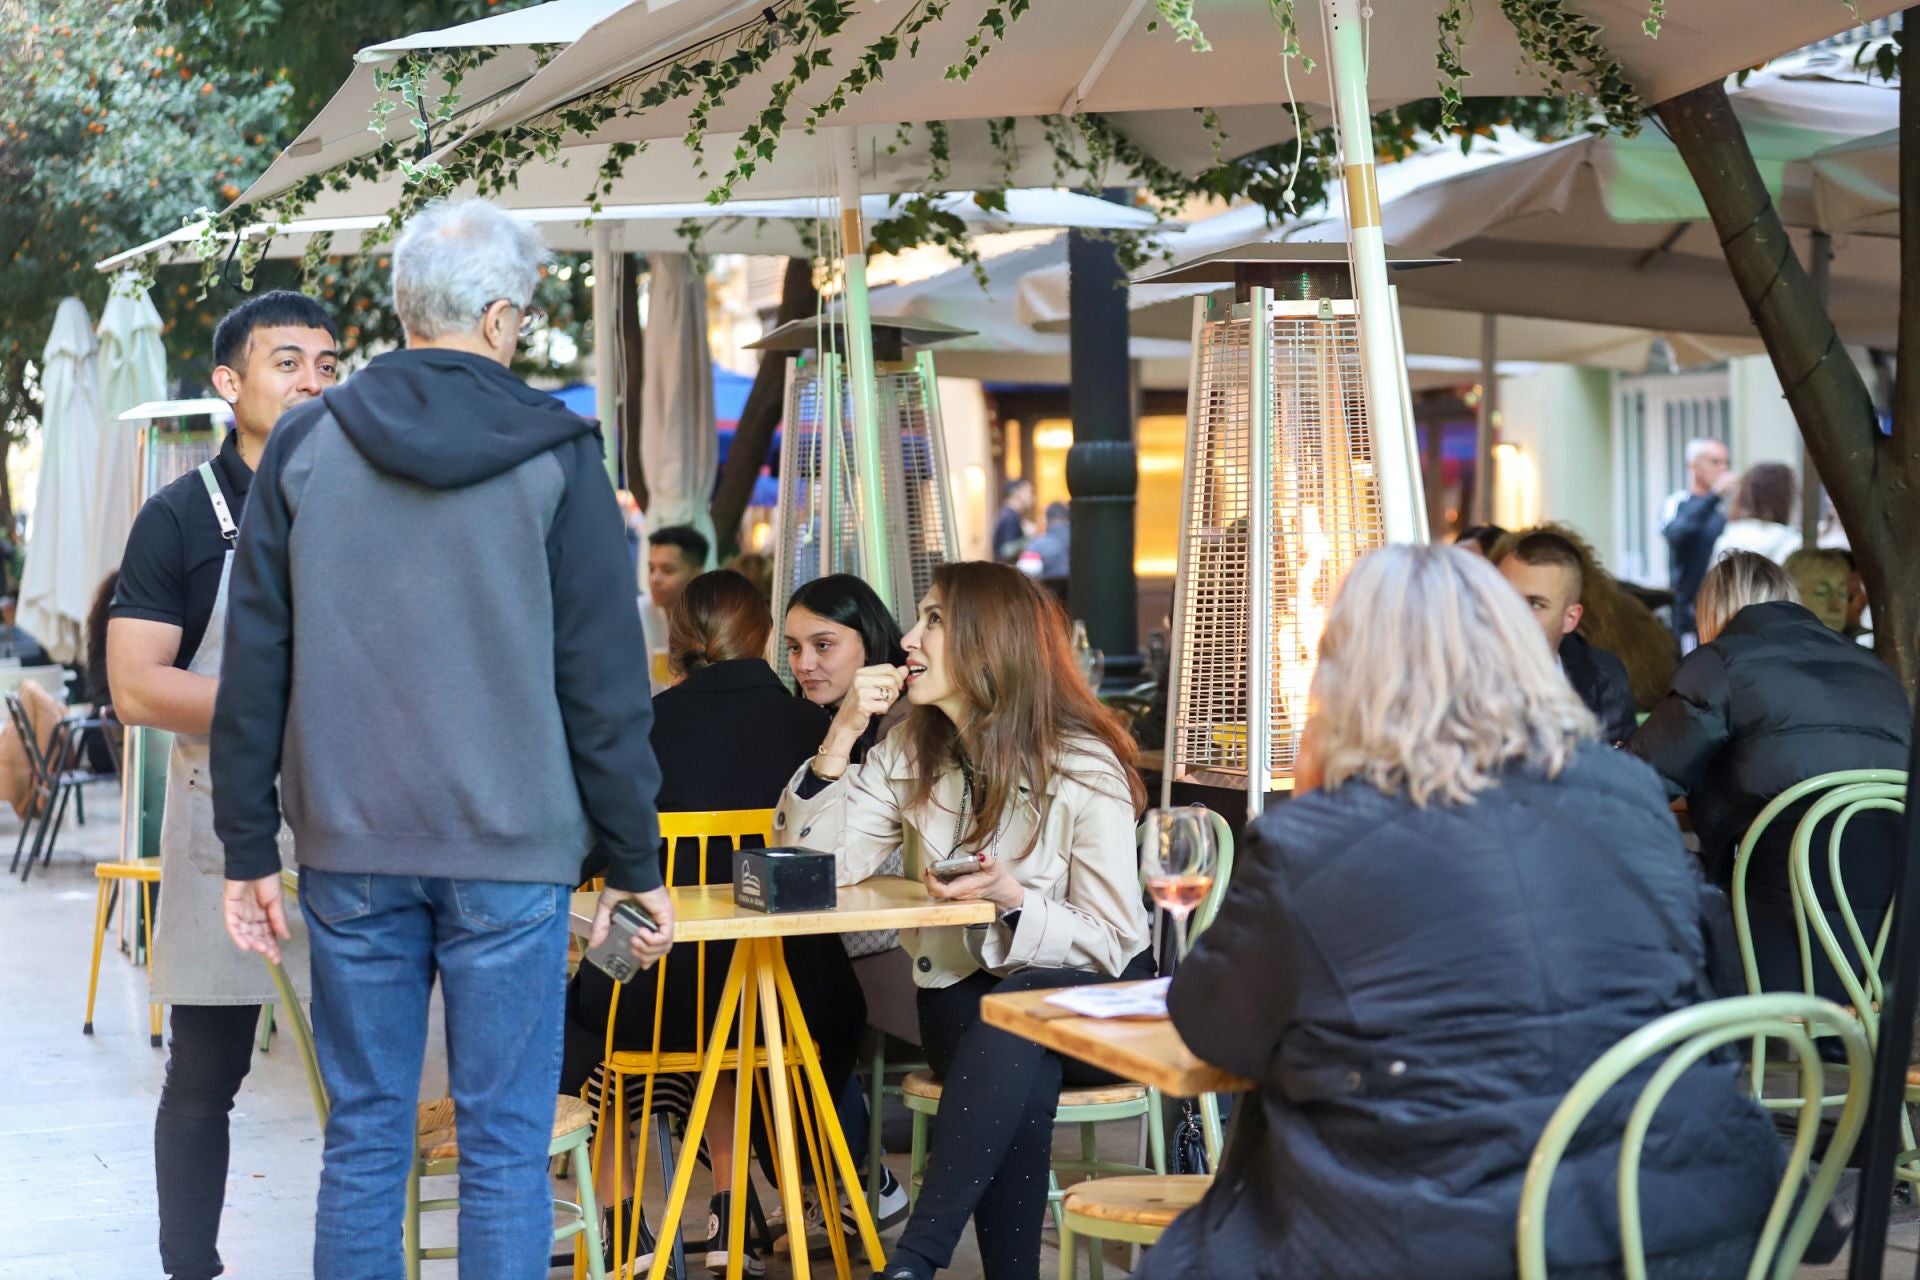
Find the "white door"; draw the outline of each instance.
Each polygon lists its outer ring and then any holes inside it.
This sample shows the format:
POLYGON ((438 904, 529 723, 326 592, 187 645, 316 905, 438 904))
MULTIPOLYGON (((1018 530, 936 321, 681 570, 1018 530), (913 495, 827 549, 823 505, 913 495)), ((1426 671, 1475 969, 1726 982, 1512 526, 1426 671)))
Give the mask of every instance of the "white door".
POLYGON ((1613 551, 1611 568, 1620 578, 1662 588, 1668 581, 1667 547, 1661 531, 1669 496, 1686 487, 1686 444, 1695 438, 1729 440, 1731 408, 1728 374, 1723 369, 1705 372, 1619 376, 1615 380, 1613 436, 1616 479, 1618 543, 1613 551))

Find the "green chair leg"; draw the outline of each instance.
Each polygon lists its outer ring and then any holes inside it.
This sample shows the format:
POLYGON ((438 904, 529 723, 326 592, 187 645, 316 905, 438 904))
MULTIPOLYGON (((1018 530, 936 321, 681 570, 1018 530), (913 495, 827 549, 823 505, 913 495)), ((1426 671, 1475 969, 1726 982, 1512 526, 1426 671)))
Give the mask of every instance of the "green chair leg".
POLYGON ((406 1280, 420 1280, 421 1268, 420 1176, 418 1162, 414 1161, 409 1171, 406 1186, 406 1196, 403 1223, 403 1247, 406 1280))
POLYGON ((916 1204, 925 1170, 927 1147, 927 1116, 915 1110, 913 1117, 910 1163, 910 1175, 908 1189, 910 1210, 916 1204))
POLYGON ((1077 1239, 1062 1215, 1059 1226, 1060 1280, 1076 1280, 1077 1272, 1076 1251, 1077 1239))
POLYGON ((589 1158, 589 1144, 584 1133, 571 1152, 571 1168, 577 1187, 578 1201, 581 1213, 581 1229, 578 1237, 585 1252, 588 1280, 605 1280, 604 1252, 600 1231, 600 1214, 595 1198, 594 1181, 589 1158))
POLYGON ((1090 1280, 1104 1280, 1104 1255, 1103 1242, 1098 1239, 1089 1239, 1087 1253, 1088 1261, 1088 1271, 1090 1280))
POLYGON ((1148 1128, 1149 1150, 1153 1168, 1156 1173, 1164 1175, 1168 1172, 1165 1119, 1165 1100, 1158 1090, 1150 1090, 1150 1106, 1146 1117, 1148 1128))
POLYGON ((873 1030, 874 1046, 870 1062, 867 1170, 869 1209, 877 1221, 879 1217, 881 1189, 884 1179, 882 1152, 883 1143, 882 1122, 885 1094, 886 1037, 884 1032, 873 1030))
POLYGON ((258 1048, 262 1055, 270 1051, 274 1031, 274 1004, 264 1002, 261 1007, 261 1014, 259 1024, 258 1048))

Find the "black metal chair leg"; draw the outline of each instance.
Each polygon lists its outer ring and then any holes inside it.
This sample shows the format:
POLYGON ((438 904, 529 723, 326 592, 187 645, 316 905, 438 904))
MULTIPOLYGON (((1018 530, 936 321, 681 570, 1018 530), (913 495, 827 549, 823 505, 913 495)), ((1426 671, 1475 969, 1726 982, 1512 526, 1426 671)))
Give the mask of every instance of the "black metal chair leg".
POLYGON ((56 807, 52 829, 43 859, 43 865, 50 865, 52 854, 59 835, 63 827, 65 814, 68 808, 69 801, 77 798, 79 787, 76 783, 62 786, 60 799, 56 807))
POLYGON ((76 813, 76 825, 85 826, 84 799, 84 792, 82 787, 74 787, 74 801, 76 813))
POLYGON ((22 817, 20 830, 9 871, 9 875, 17 873, 22 853, 26 846, 27 837, 34 825, 35 809, 30 803, 27 813, 22 817))
MULTIPOLYGON (((663 1186, 670 1187, 674 1181, 675 1160, 669 1118, 665 1115, 655 1115, 652 1120, 661 1166, 663 1186)), ((684 1280, 687 1276, 684 1236, 680 1223, 674 1223, 671 1247, 670 1275, 676 1280, 684 1280)), ((656 1249, 663 1246, 666 1241, 656 1241, 656 1249)))
POLYGON ((49 865, 61 822, 70 788, 56 785, 55 792, 56 798, 49 803, 47 816, 43 821, 21 877, 23 884, 29 879, 35 858, 40 858, 42 867, 49 865))
POLYGON ((23 884, 29 879, 34 866, 41 854, 46 833, 51 822, 56 789, 48 792, 34 816, 33 836, 20 875, 23 884))

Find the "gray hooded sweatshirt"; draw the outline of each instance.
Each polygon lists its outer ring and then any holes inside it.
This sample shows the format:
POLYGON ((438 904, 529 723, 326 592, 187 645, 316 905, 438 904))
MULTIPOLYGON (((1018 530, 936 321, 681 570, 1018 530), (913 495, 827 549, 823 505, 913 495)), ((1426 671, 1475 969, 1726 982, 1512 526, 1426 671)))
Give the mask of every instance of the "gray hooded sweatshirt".
POLYGON ((211 740, 215 819, 230 879, 258 879, 278 869, 276 838, 284 809, 300 865, 338 872, 573 884, 595 846, 608 858, 608 885, 638 891, 660 886, 650 696, 624 526, 604 469, 598 429, 488 359, 444 350, 406 350, 379 356, 346 383, 285 413, 260 462, 242 524, 231 578, 225 652, 211 740))

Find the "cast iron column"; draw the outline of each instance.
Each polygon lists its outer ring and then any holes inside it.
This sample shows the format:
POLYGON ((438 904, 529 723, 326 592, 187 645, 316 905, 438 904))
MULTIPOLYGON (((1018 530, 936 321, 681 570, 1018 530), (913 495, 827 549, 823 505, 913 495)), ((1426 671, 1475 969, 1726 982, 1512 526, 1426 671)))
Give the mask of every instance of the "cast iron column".
MULTIPOLYGON (((1112 245, 1081 231, 1070 231, 1068 243, 1070 322, 1070 388, 1074 443, 1067 457, 1067 480, 1072 502, 1069 602, 1072 616, 1085 621, 1092 645, 1104 652, 1108 679, 1135 677, 1140 667, 1134 563, 1137 468, 1135 445, 1135 397, 1130 363, 1127 279, 1112 245)), ((1115 203, 1130 203, 1129 191, 1109 188, 1102 196, 1115 203)))

